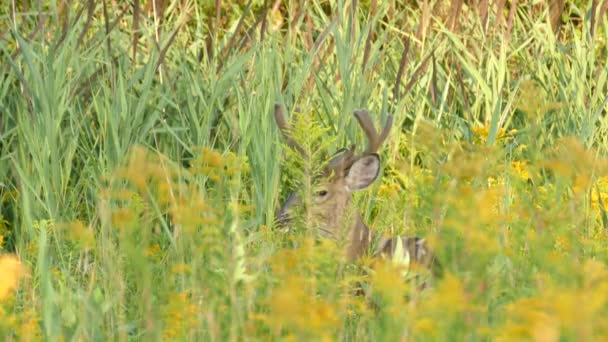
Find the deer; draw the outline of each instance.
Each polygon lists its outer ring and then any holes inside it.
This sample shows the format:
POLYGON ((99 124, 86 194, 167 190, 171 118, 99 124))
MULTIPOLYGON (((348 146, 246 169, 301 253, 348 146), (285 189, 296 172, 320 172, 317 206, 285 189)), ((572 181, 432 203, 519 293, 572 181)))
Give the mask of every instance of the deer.
MULTIPOLYGON (((354 115, 360 127, 367 138, 367 146, 363 152, 357 154, 355 145, 340 149, 327 163, 320 189, 312 194, 308 210, 315 218, 316 230, 321 237, 336 240, 343 239, 347 262, 353 262, 365 255, 371 255, 372 259, 387 258, 394 260, 395 253, 408 252, 410 264, 417 264, 423 270, 428 270, 433 277, 441 277, 443 269, 423 237, 387 237, 377 234, 365 224, 360 213, 353 206, 353 192, 366 189, 378 179, 380 173, 381 161, 378 151, 389 135, 393 122, 393 116, 389 114, 381 131, 376 131, 368 110, 355 110, 354 115), (371 247, 375 242, 376 248, 371 247)), ((275 104, 274 115, 276 123, 287 146, 301 154, 303 158, 308 158, 303 148, 290 135, 283 105, 275 104)), ((294 191, 287 198, 275 215, 277 224, 281 227, 288 227, 291 222, 293 209, 304 205, 301 195, 294 191)), ((419 288, 424 289, 429 284, 423 283, 419 288)))

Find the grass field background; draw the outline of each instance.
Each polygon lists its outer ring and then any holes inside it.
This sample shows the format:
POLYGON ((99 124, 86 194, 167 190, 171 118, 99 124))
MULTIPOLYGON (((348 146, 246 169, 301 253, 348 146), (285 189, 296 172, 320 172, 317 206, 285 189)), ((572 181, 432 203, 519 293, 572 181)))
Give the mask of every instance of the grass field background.
POLYGON ((482 340, 588 341, 608 339, 608 134, 607 1, 442 1, 297 1, 93 0, 89 1, 5 1, 0 10, 0 335, 5 340, 379 340, 482 340), (350 265, 334 242, 316 240, 304 221, 288 234, 275 228, 274 211, 303 177, 283 145, 272 115, 275 102, 302 113, 293 133, 318 161, 351 142, 363 146, 365 139, 352 115, 354 109, 367 107, 378 125, 391 113, 396 125, 382 150, 383 175, 372 188, 353 199, 374 232, 425 236, 445 268, 445 275, 426 291, 416 294, 389 262, 374 264, 374 272, 361 272, 373 263, 367 258, 350 265), (351 295, 360 280, 371 285, 377 310, 364 298, 351 295))

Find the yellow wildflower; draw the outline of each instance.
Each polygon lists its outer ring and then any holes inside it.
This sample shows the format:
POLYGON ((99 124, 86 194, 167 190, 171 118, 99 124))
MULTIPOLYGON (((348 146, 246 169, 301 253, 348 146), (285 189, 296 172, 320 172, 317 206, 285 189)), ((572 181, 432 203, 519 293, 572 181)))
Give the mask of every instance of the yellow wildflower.
POLYGON ((130 225, 136 223, 136 219, 137 217, 133 210, 124 208, 120 208, 113 211, 111 215, 111 220, 112 226, 118 228, 122 228, 130 225))
POLYGON ((512 161, 511 166, 514 173, 521 179, 525 181, 526 181, 531 178, 530 177, 528 166, 526 161, 512 161))
POLYGON ((89 249, 93 247, 95 243, 95 237, 93 231, 89 226, 85 226, 83 222, 78 220, 77 221, 62 225, 59 227, 63 228, 66 235, 75 242, 79 244, 82 248, 89 249))
POLYGON ((397 197, 398 196, 401 189, 399 185, 394 183, 389 183, 391 184, 384 184, 380 185, 378 192, 378 197, 386 199, 393 199, 397 197))
POLYGON ((164 337, 173 339, 179 337, 191 332, 198 326, 198 317, 197 315, 200 310, 190 297, 189 293, 185 292, 181 292, 172 295, 167 304, 164 305, 161 310, 163 313, 165 326, 163 332, 164 337))
POLYGON ((42 341, 42 333, 40 327, 41 326, 39 316, 38 318, 38 313, 33 310, 27 310, 23 315, 19 329, 19 338, 24 341, 42 341))
POLYGON ((223 168, 225 164, 225 162, 222 158, 222 156, 219 152, 212 150, 208 148, 205 148, 202 153, 202 162, 211 168, 223 168))
POLYGON ((478 143, 485 143, 489 134, 489 125, 486 125, 482 126, 476 126, 471 129, 474 134, 476 138, 476 139, 473 140, 478 143))
POLYGON ((415 321, 414 324, 413 329, 418 332, 422 333, 431 334, 437 329, 437 325, 435 321, 429 318, 423 318, 415 321))
POLYGON ((389 259, 385 260, 380 260, 373 268, 371 283, 373 293, 383 299, 383 302, 389 304, 388 312, 404 306, 404 299, 408 289, 408 285, 403 278, 404 272, 407 268, 402 265, 396 263, 389 259))
POLYGON ((604 282, 608 281, 608 270, 605 264, 601 262, 594 260, 587 260, 583 266, 583 273, 585 276, 585 287, 588 288, 602 281, 604 282))
POLYGON ((469 305, 468 298, 461 280, 451 274, 447 274, 438 287, 437 292, 432 301, 434 301, 438 308, 442 307, 447 310, 456 313, 465 311, 469 305))
POLYGON ((145 251, 145 255, 152 258, 157 257, 161 254, 162 251, 158 243, 154 243, 153 245, 146 249, 148 250, 145 251))
POLYGON ((306 278, 294 275, 290 275, 283 280, 281 286, 275 289, 270 300, 270 309, 272 314, 269 323, 272 325, 276 324, 276 328, 285 328, 292 329, 303 334, 316 334, 321 337, 333 331, 340 323, 340 319, 333 304, 318 300, 312 295, 306 278))
POLYGON ((172 273, 176 274, 180 274, 189 273, 191 270, 191 266, 187 264, 181 263, 173 265, 173 266, 171 270, 172 273))
MULTIPOLYGON (((485 125, 472 127, 471 130, 474 133, 473 142, 478 145, 482 145, 486 144, 489 136, 490 130, 490 124, 486 123, 485 125)), ((506 128, 499 128, 497 132, 495 137, 495 141, 498 141, 502 139, 507 137, 507 133, 506 128)), ((517 132, 516 130, 511 130, 508 134, 511 135, 517 132)))
POLYGON ((17 288, 19 280, 25 275, 26 271, 25 267, 21 263, 17 257, 13 255, 0 255, 0 272, 2 275, 0 278, 0 301, 4 299, 13 291, 17 288))
POLYGON ((570 244, 569 239, 565 236, 559 236, 555 238, 555 243, 554 247, 556 251, 561 253, 565 253, 569 250, 570 244))

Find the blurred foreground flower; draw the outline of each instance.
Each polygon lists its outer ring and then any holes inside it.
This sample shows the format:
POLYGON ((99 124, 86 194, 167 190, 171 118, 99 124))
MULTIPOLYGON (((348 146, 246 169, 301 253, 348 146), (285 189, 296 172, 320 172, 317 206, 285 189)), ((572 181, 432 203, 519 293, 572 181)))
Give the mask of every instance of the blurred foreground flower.
POLYGON ((10 293, 12 291, 16 289, 20 278, 24 276, 26 272, 25 268, 18 259, 18 258, 12 255, 2 255, 0 258, 0 272, 2 275, 0 278, 0 301, 6 298, 10 293))

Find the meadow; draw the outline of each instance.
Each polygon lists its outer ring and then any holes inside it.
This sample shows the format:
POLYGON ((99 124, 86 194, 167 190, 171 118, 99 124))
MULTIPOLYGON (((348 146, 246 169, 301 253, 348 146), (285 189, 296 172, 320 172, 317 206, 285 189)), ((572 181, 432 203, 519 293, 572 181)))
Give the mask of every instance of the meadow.
POLYGON ((0 6, 0 339, 8 341, 103 341, 107 340, 296 341, 599 341, 608 339, 608 72, 608 1, 446 1, 246 0, 10 1, 0 6), (353 144, 363 149, 365 138, 351 114, 358 108, 368 109, 377 126, 392 113, 395 125, 381 151, 382 177, 369 189, 356 194, 353 200, 372 230, 387 235, 424 236, 443 266, 443 276, 421 293, 403 278, 415 267, 364 257, 351 264, 335 241, 319 239, 310 223, 300 219, 290 232, 277 227, 274 213, 294 188, 309 193, 315 179, 308 173, 338 149, 353 144), (288 150, 273 118, 275 102, 284 105, 293 125, 293 136, 312 156, 305 166, 288 150), (360 283, 369 285, 369 297, 352 294, 360 283))

